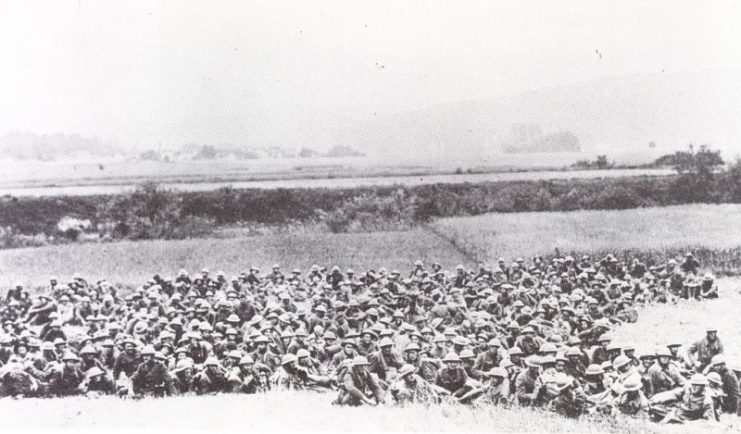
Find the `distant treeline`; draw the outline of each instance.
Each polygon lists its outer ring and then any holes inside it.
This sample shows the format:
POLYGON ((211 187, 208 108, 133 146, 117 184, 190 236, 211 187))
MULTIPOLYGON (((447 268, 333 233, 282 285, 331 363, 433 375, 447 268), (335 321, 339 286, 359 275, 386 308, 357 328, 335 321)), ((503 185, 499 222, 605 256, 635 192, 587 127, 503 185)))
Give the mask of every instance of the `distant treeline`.
POLYGON ((696 203, 741 203, 741 161, 721 171, 700 151, 677 167, 677 175, 656 177, 467 183, 337 189, 242 189, 224 188, 209 192, 176 192, 164 190, 153 184, 144 184, 133 193, 105 196, 18 198, 6 196, 0 200, 0 247, 13 247, 85 239, 172 239, 205 236, 215 229, 227 226, 274 228, 311 225, 313 229, 341 232, 397 230, 428 222, 439 217, 467 216, 493 212, 504 213, 538 211, 611 210, 696 203))

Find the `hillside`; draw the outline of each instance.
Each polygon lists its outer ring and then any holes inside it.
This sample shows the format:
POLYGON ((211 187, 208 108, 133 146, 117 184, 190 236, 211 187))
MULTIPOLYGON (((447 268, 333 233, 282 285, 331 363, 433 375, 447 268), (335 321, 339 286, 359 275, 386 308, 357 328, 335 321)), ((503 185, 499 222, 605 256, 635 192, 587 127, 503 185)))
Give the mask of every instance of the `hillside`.
POLYGON ((616 77, 564 87, 550 88, 506 97, 479 99, 431 107, 384 117, 355 125, 354 144, 361 148, 398 156, 421 149, 431 158, 474 153, 487 154, 518 145, 523 126, 539 130, 544 137, 566 131, 576 136, 583 151, 613 153, 618 152, 650 152, 658 155, 683 148, 689 143, 711 143, 716 147, 733 152, 741 138, 741 125, 737 121, 741 116, 741 83, 733 73, 694 73, 681 75, 665 74, 616 77), (655 142, 655 148, 649 148, 648 142, 655 142))

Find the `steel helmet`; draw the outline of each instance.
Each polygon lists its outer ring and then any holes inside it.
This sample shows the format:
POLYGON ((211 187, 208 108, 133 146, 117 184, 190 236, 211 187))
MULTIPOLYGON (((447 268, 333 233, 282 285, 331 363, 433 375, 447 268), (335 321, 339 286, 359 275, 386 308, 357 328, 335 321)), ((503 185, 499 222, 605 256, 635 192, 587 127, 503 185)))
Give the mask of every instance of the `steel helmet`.
POLYGON ((447 353, 443 360, 443 362, 447 363, 450 362, 460 362, 461 360, 457 353, 451 351, 447 353))
POLYGON ((617 370, 618 369, 630 363, 631 361, 627 356, 621 355, 617 357, 616 357, 614 361, 613 362, 613 368, 617 370))
POLYGON ((697 373, 699 374, 694 374, 690 379, 690 384, 693 385, 700 385, 705 386, 709 383, 708 382, 707 378, 702 374, 697 373))
POLYGON ((368 366, 369 364, 368 360, 366 357, 362 356, 355 356, 352 362, 353 367, 354 366, 368 366))
POLYGON ((416 369, 413 365, 409 364, 405 364, 405 365, 401 367, 398 373, 399 378, 403 378, 408 375, 415 372, 417 370, 416 369))
POLYGON ((483 374, 486 376, 503 378, 507 378, 507 372, 504 367, 495 367, 488 371, 483 374))
POLYGON ((381 339, 378 345, 380 347, 389 347, 394 345, 392 340, 390 338, 386 337, 382 338, 384 339, 381 339))
POLYGON ((281 365, 283 365, 284 366, 297 361, 297 359, 296 355, 292 354, 286 354, 282 357, 281 361, 281 365))
POLYGON ((623 387, 624 391, 635 391, 639 390, 642 386, 641 378, 637 375, 630 375, 623 383, 623 387))
POLYGON ((722 387, 723 384, 722 379, 719 373, 716 372, 712 372, 707 375, 707 379, 709 383, 719 387, 722 387))

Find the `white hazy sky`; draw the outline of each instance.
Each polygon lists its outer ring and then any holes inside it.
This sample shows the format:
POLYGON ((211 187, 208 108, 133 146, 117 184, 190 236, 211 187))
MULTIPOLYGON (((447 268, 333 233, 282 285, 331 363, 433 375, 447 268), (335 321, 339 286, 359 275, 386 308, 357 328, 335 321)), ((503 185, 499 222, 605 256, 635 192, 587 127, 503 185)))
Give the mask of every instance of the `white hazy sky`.
POLYGON ((616 75, 741 68, 741 3, 734 1, 537 1, 293 1, 173 1, 3 0, 0 5, 0 134, 17 130, 41 133, 72 132, 103 137, 138 146, 177 145, 187 142, 274 142, 284 129, 313 132, 331 129, 341 122, 466 99, 502 95, 616 75))

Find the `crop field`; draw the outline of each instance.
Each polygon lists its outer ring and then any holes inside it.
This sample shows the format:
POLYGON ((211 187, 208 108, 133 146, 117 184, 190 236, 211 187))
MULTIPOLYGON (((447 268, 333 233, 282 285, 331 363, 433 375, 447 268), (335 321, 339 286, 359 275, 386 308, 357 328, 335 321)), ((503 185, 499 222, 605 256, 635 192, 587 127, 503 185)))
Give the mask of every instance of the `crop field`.
POLYGON ((552 254, 557 247, 562 254, 588 254, 595 255, 612 252, 627 256, 637 255, 662 259, 682 254, 691 249, 702 263, 712 267, 719 273, 735 273, 741 269, 741 205, 726 204, 722 205, 689 205, 614 211, 542 212, 507 214, 492 214, 470 217, 459 217, 442 219, 433 224, 434 230, 454 242, 470 255, 486 262, 496 261, 500 257, 511 259, 518 256, 529 257, 536 254, 545 255, 552 254))
POLYGON ((181 267, 193 272, 207 266, 211 271, 223 270, 230 277, 255 265, 265 270, 277 262, 286 270, 297 268, 305 270, 314 263, 324 266, 352 267, 360 270, 383 267, 408 270, 417 258, 427 262, 438 261, 448 270, 459 264, 473 267, 478 259, 490 263, 501 257, 511 260, 518 256, 550 255, 557 248, 564 254, 603 254, 607 252, 658 258, 675 257, 691 249, 703 264, 722 274, 737 274, 741 268, 741 205, 693 205, 629 210, 491 214, 481 216, 442 219, 429 226, 406 231, 338 234, 326 233, 300 233, 254 236, 236 235, 230 238, 79 244, 0 250, 0 285, 8 285, 17 280, 32 286, 46 284, 51 274, 67 280, 77 271, 94 280, 105 278, 115 284, 136 285, 156 273, 174 276, 181 267))
POLYGON ((431 232, 419 229, 402 232, 335 234, 328 233, 310 234, 305 233, 257 236, 243 236, 227 239, 199 239, 164 241, 160 240, 150 241, 63 245, 20 249, 0 250, 0 286, 6 286, 18 280, 32 286, 46 284, 51 274, 68 281, 75 271, 94 280, 105 278, 115 284, 138 285, 156 273, 174 277, 182 267, 194 273, 207 266, 212 272, 223 270, 228 278, 248 269, 252 264, 266 271, 277 261, 285 270, 299 268, 305 271, 314 263, 324 266, 354 267, 359 270, 382 267, 408 270, 417 258, 427 262, 438 260, 450 269, 460 263, 472 266, 470 261, 447 241, 431 232))

